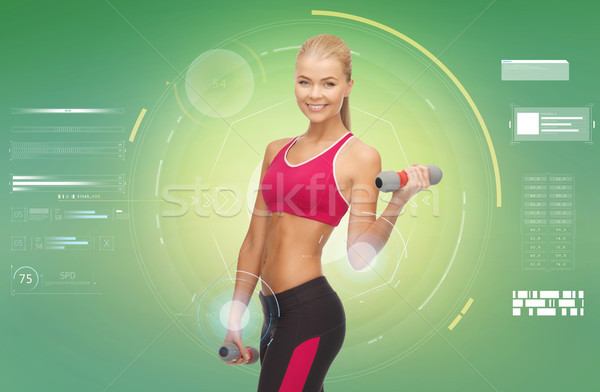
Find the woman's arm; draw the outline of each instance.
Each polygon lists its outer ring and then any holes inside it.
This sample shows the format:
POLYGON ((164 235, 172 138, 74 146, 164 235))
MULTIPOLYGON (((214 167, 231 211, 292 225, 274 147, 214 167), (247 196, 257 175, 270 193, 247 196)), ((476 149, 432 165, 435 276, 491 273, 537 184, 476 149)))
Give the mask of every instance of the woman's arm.
POLYGON ((256 200, 247 234, 242 244, 238 257, 235 286, 232 305, 229 316, 228 329, 233 330, 237 330, 241 329, 241 319, 251 298, 260 275, 260 268, 266 241, 268 219, 270 214, 264 200, 260 189, 260 185, 274 155, 277 141, 269 143, 266 149, 263 161, 256 200))
POLYGON ((404 169, 408 177, 408 181, 406 185, 393 193, 389 203, 381 215, 377 218, 376 213, 379 191, 375 184, 375 178, 382 170, 380 154, 371 146, 366 145, 358 154, 357 165, 352 183, 352 187, 347 249, 349 262, 355 270, 361 270, 368 266, 372 260, 386 244, 397 219, 404 206, 416 193, 429 187, 429 168, 425 166, 419 166, 415 164, 411 167, 404 169))

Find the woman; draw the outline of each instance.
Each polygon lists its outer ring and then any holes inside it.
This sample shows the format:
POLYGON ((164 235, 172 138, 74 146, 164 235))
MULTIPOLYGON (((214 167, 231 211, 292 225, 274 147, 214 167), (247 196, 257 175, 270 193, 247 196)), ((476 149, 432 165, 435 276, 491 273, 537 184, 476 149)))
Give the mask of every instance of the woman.
POLYGON ((406 185, 393 193, 391 200, 381 217, 375 217, 378 192, 373 180, 381 171, 381 159, 376 149, 365 144, 351 133, 348 98, 354 82, 351 78, 351 52, 342 39, 322 33, 305 41, 297 54, 295 74, 295 94, 299 108, 310 121, 307 131, 300 136, 275 140, 267 145, 261 172, 260 186, 248 232, 239 255, 236 282, 225 343, 230 342, 239 346, 241 357, 230 364, 246 364, 250 354, 242 342, 241 319, 260 276, 263 287, 259 295, 265 316, 260 343, 261 372, 257 391, 324 391, 323 382, 329 367, 340 350, 345 337, 346 323, 342 302, 323 274, 321 263, 321 251, 334 228, 350 208, 347 246, 349 261, 354 269, 362 269, 382 249, 403 206, 413 195, 429 186, 428 167, 414 165, 405 169, 409 179, 406 185))

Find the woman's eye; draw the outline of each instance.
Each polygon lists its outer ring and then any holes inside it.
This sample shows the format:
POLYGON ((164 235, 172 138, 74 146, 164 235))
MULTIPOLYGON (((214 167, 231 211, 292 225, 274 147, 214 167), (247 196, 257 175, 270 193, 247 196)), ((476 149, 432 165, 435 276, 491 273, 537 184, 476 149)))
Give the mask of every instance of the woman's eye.
MULTIPOLYGON (((327 85, 335 86, 335 84, 331 82, 326 82, 326 86, 327 85)), ((301 81, 297 82, 300 84, 307 83, 308 85, 308 82, 306 81, 301 81)))

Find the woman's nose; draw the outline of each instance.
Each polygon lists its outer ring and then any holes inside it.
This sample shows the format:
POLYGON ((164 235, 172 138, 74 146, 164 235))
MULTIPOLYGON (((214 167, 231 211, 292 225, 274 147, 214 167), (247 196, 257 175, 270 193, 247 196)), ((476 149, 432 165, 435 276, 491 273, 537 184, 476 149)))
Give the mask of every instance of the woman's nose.
POLYGON ((311 88, 309 94, 310 97, 313 98, 317 98, 322 96, 322 91, 320 87, 318 86, 314 86, 316 87, 311 88))

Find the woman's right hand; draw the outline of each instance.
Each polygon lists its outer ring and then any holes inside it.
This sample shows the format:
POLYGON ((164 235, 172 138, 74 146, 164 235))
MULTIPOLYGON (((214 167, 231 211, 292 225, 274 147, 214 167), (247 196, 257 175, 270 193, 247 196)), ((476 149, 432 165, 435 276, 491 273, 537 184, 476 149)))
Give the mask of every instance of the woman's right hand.
POLYGON ((392 193, 392 197, 390 201, 397 203, 399 201, 406 204, 411 198, 419 192, 428 188, 430 184, 429 167, 425 166, 421 166, 414 163, 412 167, 404 168, 403 170, 407 175, 408 181, 405 186, 402 187, 392 193))
POLYGON ((239 365, 246 364, 250 359, 250 353, 248 349, 244 345, 242 342, 242 329, 237 330, 228 330, 225 338, 224 343, 230 342, 236 345, 241 355, 238 359, 232 362, 226 363, 229 365, 239 365))

